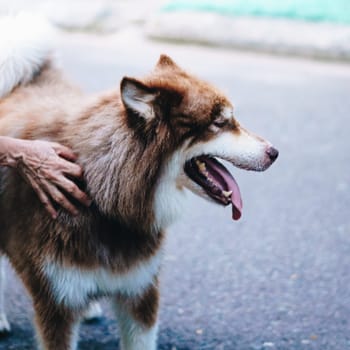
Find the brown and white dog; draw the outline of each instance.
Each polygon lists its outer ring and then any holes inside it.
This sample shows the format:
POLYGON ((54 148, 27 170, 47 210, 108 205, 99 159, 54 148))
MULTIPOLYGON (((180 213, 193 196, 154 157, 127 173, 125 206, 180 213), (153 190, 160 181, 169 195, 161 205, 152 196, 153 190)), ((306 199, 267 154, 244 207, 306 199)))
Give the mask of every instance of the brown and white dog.
POLYGON ((38 338, 42 350, 71 350, 77 347, 77 329, 80 318, 90 303, 104 296, 110 297, 115 309, 121 332, 121 349, 126 350, 156 350, 158 298, 158 275, 162 259, 165 230, 176 218, 185 199, 185 187, 221 205, 232 205, 233 219, 240 219, 242 204, 239 189, 233 177, 217 158, 227 160, 237 167, 249 170, 262 171, 268 168, 279 154, 270 143, 244 129, 234 117, 232 104, 218 89, 184 71, 167 56, 162 54, 152 73, 141 79, 124 77, 119 88, 90 98, 68 83, 50 61, 46 42, 26 33, 27 50, 20 39, 10 42, 18 48, 0 66, 0 134, 27 139, 44 139, 59 142, 73 149, 84 169, 86 191, 93 200, 93 205, 88 209, 81 207, 81 214, 75 218, 60 209, 57 220, 51 220, 31 188, 12 170, 2 168, 0 174, 0 249, 8 258, 27 288, 33 300, 38 338))

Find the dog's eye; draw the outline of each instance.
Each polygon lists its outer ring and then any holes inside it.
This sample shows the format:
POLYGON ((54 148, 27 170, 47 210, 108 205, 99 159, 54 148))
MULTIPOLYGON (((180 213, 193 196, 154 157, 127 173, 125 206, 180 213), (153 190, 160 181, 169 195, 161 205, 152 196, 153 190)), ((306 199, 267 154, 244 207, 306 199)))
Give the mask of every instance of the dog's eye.
POLYGON ((222 117, 218 117, 220 118, 216 118, 213 122, 213 126, 214 125, 219 128, 221 128, 228 124, 228 119, 222 117))

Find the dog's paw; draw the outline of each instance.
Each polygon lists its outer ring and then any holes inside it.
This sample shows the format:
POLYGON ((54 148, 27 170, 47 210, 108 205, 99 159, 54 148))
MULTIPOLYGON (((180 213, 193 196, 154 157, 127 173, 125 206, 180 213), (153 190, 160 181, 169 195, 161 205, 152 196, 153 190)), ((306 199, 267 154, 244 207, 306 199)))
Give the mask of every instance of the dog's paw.
POLYGON ((86 322, 91 322, 96 320, 102 317, 102 309, 99 303, 97 302, 91 302, 86 310, 84 311, 83 316, 83 320, 86 322))
POLYGON ((7 317, 5 313, 0 313, 0 337, 1 335, 5 335, 9 333, 10 333, 11 330, 10 325, 7 319, 7 317))

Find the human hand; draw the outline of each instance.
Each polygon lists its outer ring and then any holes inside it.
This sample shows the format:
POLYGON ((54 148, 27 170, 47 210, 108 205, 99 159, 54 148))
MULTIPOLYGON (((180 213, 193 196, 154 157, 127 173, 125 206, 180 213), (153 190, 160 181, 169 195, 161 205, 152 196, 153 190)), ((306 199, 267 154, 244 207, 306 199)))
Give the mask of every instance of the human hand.
POLYGON ((54 219, 57 218, 57 212, 54 207, 52 201, 58 204, 74 215, 78 215, 78 210, 69 200, 63 192, 67 193, 84 205, 88 206, 92 203, 89 198, 69 177, 81 179, 83 174, 82 168, 77 164, 74 163, 76 156, 70 149, 57 143, 37 140, 33 141, 15 139, 15 145, 10 153, 13 160, 13 165, 32 187, 47 210, 54 219))

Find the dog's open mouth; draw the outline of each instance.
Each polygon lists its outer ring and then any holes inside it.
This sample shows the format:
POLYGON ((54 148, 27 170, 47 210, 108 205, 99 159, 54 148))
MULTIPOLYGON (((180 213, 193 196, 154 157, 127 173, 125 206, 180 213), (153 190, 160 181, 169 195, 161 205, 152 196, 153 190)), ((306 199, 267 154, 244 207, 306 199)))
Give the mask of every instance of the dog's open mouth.
POLYGON ((232 204, 232 219, 237 220, 241 217, 242 209, 242 201, 240 191, 238 185, 233 177, 227 169, 218 161, 214 158, 209 156, 201 155, 202 156, 195 157, 186 162, 184 168, 187 176, 203 188, 203 189, 212 199, 221 204, 226 205, 232 204))

